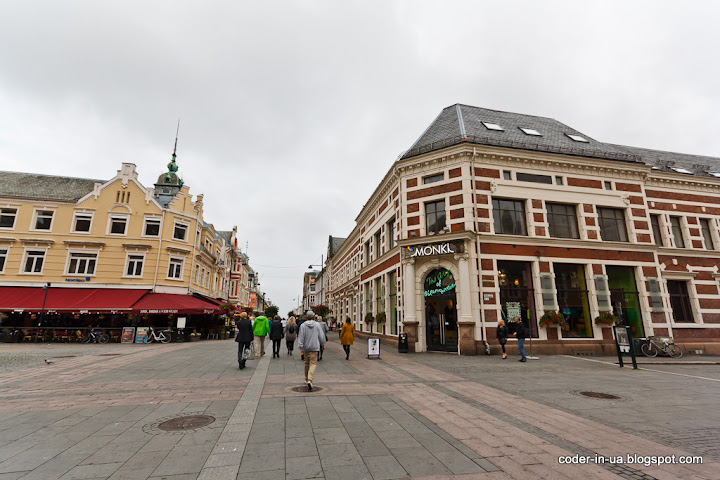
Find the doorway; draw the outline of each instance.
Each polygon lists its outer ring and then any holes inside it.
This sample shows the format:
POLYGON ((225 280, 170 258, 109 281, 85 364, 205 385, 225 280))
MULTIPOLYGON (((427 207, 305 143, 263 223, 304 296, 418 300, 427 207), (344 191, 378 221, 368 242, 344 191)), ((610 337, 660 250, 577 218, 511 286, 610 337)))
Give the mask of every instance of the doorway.
POLYGON ((426 332, 427 350, 432 351, 449 351, 456 352, 458 347, 457 307, 456 302, 456 286, 453 275, 446 269, 440 268, 432 271, 425 277, 424 290, 426 321, 426 332))

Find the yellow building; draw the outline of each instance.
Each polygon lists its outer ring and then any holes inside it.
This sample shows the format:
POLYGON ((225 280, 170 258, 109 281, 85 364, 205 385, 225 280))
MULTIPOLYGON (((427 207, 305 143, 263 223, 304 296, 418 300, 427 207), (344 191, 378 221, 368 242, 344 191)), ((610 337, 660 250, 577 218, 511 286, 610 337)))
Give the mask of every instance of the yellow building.
POLYGON ((198 195, 194 200, 178 175, 174 153, 167 172, 162 174, 152 189, 140 184, 135 164, 124 163, 113 178, 108 181, 0 171, 0 309, 3 313, 3 326, 21 317, 28 327, 27 315, 42 309, 54 314, 73 314, 76 321, 79 314, 125 315, 112 326, 133 321, 133 314, 143 315, 175 315, 206 310, 206 315, 217 312, 217 306, 228 299, 233 237, 228 240, 203 219, 203 195, 198 195), (44 297, 45 309, 37 305, 39 297, 44 297), (139 303, 149 308, 142 310, 134 307, 139 303))

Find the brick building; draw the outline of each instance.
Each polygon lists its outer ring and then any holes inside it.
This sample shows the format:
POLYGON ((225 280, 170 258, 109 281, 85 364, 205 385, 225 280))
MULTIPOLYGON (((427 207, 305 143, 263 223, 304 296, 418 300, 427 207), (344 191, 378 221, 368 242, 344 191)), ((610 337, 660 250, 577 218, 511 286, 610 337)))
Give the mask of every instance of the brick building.
POLYGON ((409 150, 392 165, 356 219, 356 226, 329 261, 331 309, 338 318, 350 316, 360 331, 377 334, 390 343, 404 329, 416 351, 439 350, 475 354, 486 340, 496 349, 495 330, 498 319, 520 316, 533 335, 536 352, 611 351, 614 347, 611 330, 593 321, 602 312, 611 312, 637 336, 667 335, 683 346, 720 354, 720 269, 720 158, 681 154, 602 143, 554 119, 455 105, 445 108, 409 150), (542 314, 553 311, 563 313, 568 327, 538 325, 542 314))

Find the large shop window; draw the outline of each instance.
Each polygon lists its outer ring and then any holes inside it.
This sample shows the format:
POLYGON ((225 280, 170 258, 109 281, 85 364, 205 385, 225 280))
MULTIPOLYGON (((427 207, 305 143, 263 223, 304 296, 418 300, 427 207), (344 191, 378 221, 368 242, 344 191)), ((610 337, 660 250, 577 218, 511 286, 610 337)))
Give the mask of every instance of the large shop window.
POLYGON ((527 235, 525 212, 525 202, 517 200, 499 199, 493 198, 493 205, 494 227, 496 234, 527 235))
POLYGON ((675 323, 690 323, 694 322, 688 289, 688 281, 672 280, 667 281, 668 290, 670 297, 670 301, 675 323))
POLYGON ((599 223, 602 240, 609 241, 618 241, 627 242, 628 240, 624 210, 615 208, 610 208, 598 207, 597 212, 598 210, 599 223))
POLYGON ((585 274, 585 266, 574 264, 559 264, 555 263, 554 268, 559 310, 565 317, 569 324, 569 330, 562 330, 562 338, 571 338, 580 337, 584 338, 593 337, 593 333, 585 274))
POLYGON ((426 222, 427 234, 436 234, 442 232, 446 225, 445 202, 444 200, 425 204, 426 210, 426 222))
POLYGON ((397 275, 395 271, 391 271, 388 275, 389 293, 389 297, 390 305, 389 303, 390 315, 390 334, 397 334, 397 275))
POLYGON ((532 285, 531 262, 506 261, 497 261, 500 292, 501 315, 512 335, 513 328, 513 317, 519 316, 524 325, 532 334, 533 339, 538 337, 538 332, 534 299, 534 292, 532 285))
POLYGON ((550 237, 579 239, 576 205, 550 203, 546 203, 547 207, 550 237))
POLYGON ((640 307, 639 294, 637 290, 637 286, 633 267, 625 266, 607 266, 606 269, 611 302, 614 315, 618 318, 618 322, 622 325, 629 325, 631 328, 631 333, 633 337, 645 337, 640 307))

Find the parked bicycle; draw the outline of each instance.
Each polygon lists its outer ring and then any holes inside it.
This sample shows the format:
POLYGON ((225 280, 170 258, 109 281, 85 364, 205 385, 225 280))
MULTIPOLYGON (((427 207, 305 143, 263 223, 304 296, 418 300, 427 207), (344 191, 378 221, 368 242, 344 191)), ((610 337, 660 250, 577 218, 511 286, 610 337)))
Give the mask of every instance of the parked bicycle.
POLYGON ((108 334, 99 330, 94 329, 89 331, 88 335, 81 341, 84 343, 99 343, 104 344, 109 342, 110 338, 108 334))
POLYGON ((664 337, 655 337, 651 336, 646 339, 645 343, 642 344, 641 348, 641 352, 648 357, 656 357, 661 352, 668 356, 675 358, 680 358, 683 356, 683 352, 681 348, 675 344, 672 338, 664 337))
POLYGON ((157 341, 163 343, 169 343, 171 339, 171 331, 169 330, 161 331, 158 335, 155 331, 151 326, 147 339, 147 343, 152 343, 153 341, 157 341))

